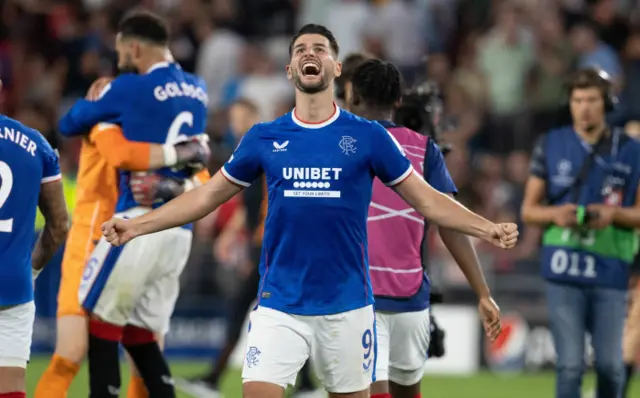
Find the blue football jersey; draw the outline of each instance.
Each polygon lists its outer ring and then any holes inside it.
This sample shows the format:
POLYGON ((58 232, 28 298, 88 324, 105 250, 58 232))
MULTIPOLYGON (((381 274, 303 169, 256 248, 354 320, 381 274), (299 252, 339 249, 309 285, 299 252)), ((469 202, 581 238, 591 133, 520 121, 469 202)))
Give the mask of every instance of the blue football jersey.
MULTIPOLYGON (((192 74, 185 72, 175 63, 164 62, 155 65, 145 74, 123 74, 114 79, 104 90, 99 100, 95 101, 79 100, 61 120, 58 128, 64 136, 85 135, 92 127, 100 122, 110 122, 120 125, 126 138, 131 141, 158 143, 176 143, 205 133, 208 99, 205 85, 202 79, 192 74)), ((129 185, 130 171, 120 170, 120 195, 116 209, 117 213, 138 206, 129 185)), ((183 179, 191 177, 186 172, 168 168, 156 171, 162 175, 183 179)))
POLYGON ((31 268, 31 256, 33 245, 35 218, 40 192, 41 184, 58 180, 61 178, 57 155, 46 140, 39 132, 5 116, 0 116, 0 306, 6 306, 22 304, 33 300, 33 292, 31 268))
POLYGON ((296 119, 294 111, 272 122, 255 125, 245 136, 221 171, 232 183, 247 187, 263 173, 266 177, 269 207, 266 220, 260 268, 259 305, 298 315, 329 315, 364 307, 374 302, 369 273, 366 221, 374 177, 378 177, 386 184, 392 186, 401 182, 411 174, 413 168, 395 139, 380 124, 365 120, 337 107, 334 116, 324 123, 310 124, 296 119))

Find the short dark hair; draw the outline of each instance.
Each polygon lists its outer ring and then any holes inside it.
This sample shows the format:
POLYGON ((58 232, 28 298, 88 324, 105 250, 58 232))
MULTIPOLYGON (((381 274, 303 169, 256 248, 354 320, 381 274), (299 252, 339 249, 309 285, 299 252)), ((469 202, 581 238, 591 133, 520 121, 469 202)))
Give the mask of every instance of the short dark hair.
POLYGON ((573 92, 573 91, 577 89, 598 88, 602 93, 605 100, 612 95, 613 85, 610 76, 602 70, 597 68, 585 68, 577 71, 571 78, 566 85, 567 93, 570 98, 573 92))
POLYGON ((120 22, 118 27, 118 31, 123 38, 134 38, 143 40, 158 45, 167 45, 169 40, 169 30, 163 19, 158 15, 146 10, 135 10, 126 14, 120 22))
POLYGON ((382 61, 378 59, 369 59, 360 64, 355 70, 351 80, 354 98, 370 106, 383 109, 391 109, 400 101, 402 94, 403 80, 400 72, 396 66, 389 62, 382 61))
POLYGON ((335 79, 336 97, 341 100, 345 100, 345 95, 346 83, 350 81, 356 68, 363 62, 369 58, 368 56, 362 53, 351 53, 346 56, 342 62, 342 74, 335 79))
POLYGON ((331 31, 323 25, 315 24, 307 24, 300 29, 293 37, 290 43, 289 48, 289 52, 290 58, 293 53, 293 47, 298 38, 304 35, 309 34, 317 34, 325 37, 329 41, 331 49, 335 54, 336 56, 339 55, 339 46, 337 41, 335 37, 331 31))

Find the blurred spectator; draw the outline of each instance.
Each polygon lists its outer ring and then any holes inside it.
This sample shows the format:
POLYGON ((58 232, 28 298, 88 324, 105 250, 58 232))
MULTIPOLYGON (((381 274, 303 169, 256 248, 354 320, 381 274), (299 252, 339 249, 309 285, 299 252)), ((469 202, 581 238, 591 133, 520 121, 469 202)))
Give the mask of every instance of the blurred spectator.
POLYGON ((485 76, 489 90, 490 111, 490 131, 485 139, 485 144, 490 150, 503 153, 514 147, 524 148, 528 140, 528 125, 526 117, 526 78, 535 62, 532 32, 521 24, 520 18, 517 7, 509 1, 505 1, 498 7, 496 18, 496 25, 481 41, 479 50, 480 66, 485 76))
POLYGON ((629 27, 626 21, 618 15, 616 0, 589 0, 589 10, 588 14, 595 23, 598 34, 602 41, 610 46, 616 51, 621 51, 625 45, 629 32, 629 27))
POLYGON ((322 1, 312 0, 300 0, 301 7, 298 25, 303 25, 307 23, 318 23, 327 26, 334 34, 340 46, 341 58, 349 53, 361 51, 363 46, 363 35, 367 26, 370 22, 372 12, 372 8, 366 1, 354 0, 326 0, 322 1))
POLYGON ((199 0, 181 0, 177 5, 175 12, 177 14, 177 18, 172 19, 173 25, 170 47, 173 57, 181 66, 185 70, 189 72, 195 72, 197 55, 199 50, 200 44, 208 32, 208 21, 203 20, 201 12, 202 2, 199 0))
POLYGON ((540 12, 535 20, 536 46, 536 56, 537 62, 530 71, 529 82, 531 92, 530 96, 532 113, 532 128, 535 135, 542 133, 553 127, 558 117, 558 107, 565 99, 564 80, 573 60, 573 53, 569 42, 565 36, 561 18, 558 12, 553 10, 546 12, 540 12))
POLYGON ((293 89, 283 70, 284 65, 277 69, 273 61, 260 45, 254 45, 250 54, 251 59, 248 63, 250 66, 250 70, 240 83, 237 91, 239 96, 244 97, 256 103, 259 111, 259 117, 260 121, 274 120, 276 110, 281 103, 290 101, 294 94, 293 89))
MULTIPOLYGON (((373 13, 366 26, 366 34, 369 40, 373 40, 375 45, 379 46, 387 59, 397 65, 402 72, 406 81, 412 82, 421 68, 421 63, 428 52, 426 31, 430 31, 425 11, 417 0, 392 0, 384 2, 373 9, 373 13)), ((373 54, 376 50, 369 49, 373 54)))
POLYGON ((238 70, 240 59, 244 44, 242 38, 232 31, 221 27, 207 26, 202 29, 208 31, 204 37, 197 59, 196 73, 203 78, 207 86, 209 101, 209 106, 212 110, 222 105, 223 97, 223 87, 228 81, 236 76, 242 69, 238 70))
POLYGON ((591 22, 584 21, 577 24, 571 29, 570 36, 573 49, 578 54, 577 63, 577 68, 597 67, 603 70, 610 75, 617 88, 620 88, 622 81, 622 68, 617 55, 611 46, 605 43, 598 37, 597 29, 591 22))
POLYGON ((640 31, 635 31, 629 38, 627 42, 623 53, 625 80, 624 88, 621 94, 621 101, 629 117, 640 121, 640 96, 640 31))

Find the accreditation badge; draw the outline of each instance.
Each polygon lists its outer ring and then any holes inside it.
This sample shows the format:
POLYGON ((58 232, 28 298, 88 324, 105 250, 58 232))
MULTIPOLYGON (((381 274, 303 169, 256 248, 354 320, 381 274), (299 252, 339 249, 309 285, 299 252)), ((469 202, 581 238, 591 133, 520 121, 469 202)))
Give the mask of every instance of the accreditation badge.
POLYGON ((605 197, 605 201, 604 201, 606 205, 615 206, 621 206, 622 204, 623 192, 620 190, 613 190, 605 197))

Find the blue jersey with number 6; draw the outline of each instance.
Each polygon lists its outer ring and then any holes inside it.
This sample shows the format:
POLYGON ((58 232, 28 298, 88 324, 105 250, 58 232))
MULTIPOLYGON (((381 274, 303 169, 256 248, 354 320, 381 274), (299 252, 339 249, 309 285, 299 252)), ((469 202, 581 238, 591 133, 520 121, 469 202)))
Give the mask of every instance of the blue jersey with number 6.
POLYGON ((31 259, 36 211, 42 184, 59 180, 61 176, 57 155, 46 140, 39 132, 5 116, 0 116, 0 306, 9 306, 22 304, 33 300, 33 292, 31 268, 31 259))
MULTIPOLYGON (((85 135, 95 125, 102 122, 108 122, 120 125, 126 138, 131 141, 173 144, 197 136, 204 136, 207 116, 207 107, 208 99, 204 82, 196 76, 183 71, 178 64, 166 62, 154 64, 146 74, 122 74, 112 81, 105 89, 97 101, 79 100, 61 120, 59 124, 59 130, 64 136, 85 135)), ((134 200, 129 184, 130 171, 120 170, 120 194, 116 211, 121 212, 140 205, 134 200)), ((167 168, 156 171, 161 175, 175 177, 180 179, 192 177, 183 171, 167 168)))

